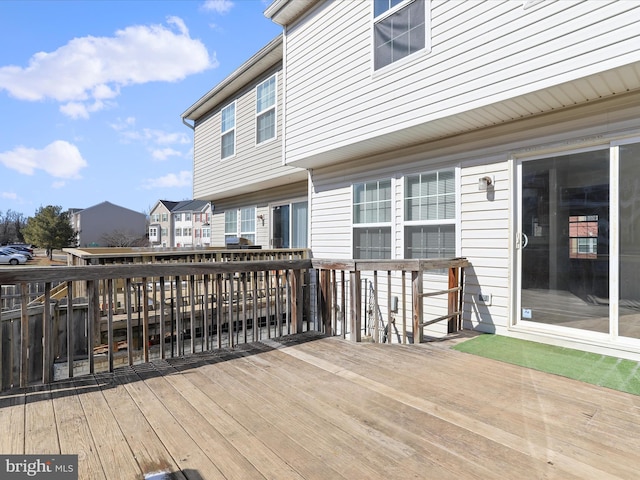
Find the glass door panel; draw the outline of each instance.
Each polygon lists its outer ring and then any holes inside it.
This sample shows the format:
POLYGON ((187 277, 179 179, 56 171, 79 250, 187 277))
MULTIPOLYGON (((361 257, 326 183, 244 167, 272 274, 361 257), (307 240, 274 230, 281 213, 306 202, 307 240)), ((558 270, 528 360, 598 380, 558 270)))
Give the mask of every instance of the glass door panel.
POLYGON ((289 205, 281 205, 273 208, 273 235, 272 242, 273 248, 289 248, 290 244, 290 209, 289 205))
POLYGON ((620 292, 619 305, 619 335, 634 338, 640 338, 640 144, 619 146, 620 194, 619 198, 620 248, 619 271, 620 279, 619 288, 620 292))
POLYGON ((557 325, 606 333, 609 329, 609 149, 521 162, 521 181, 520 230, 522 235, 520 262, 520 320, 557 325))

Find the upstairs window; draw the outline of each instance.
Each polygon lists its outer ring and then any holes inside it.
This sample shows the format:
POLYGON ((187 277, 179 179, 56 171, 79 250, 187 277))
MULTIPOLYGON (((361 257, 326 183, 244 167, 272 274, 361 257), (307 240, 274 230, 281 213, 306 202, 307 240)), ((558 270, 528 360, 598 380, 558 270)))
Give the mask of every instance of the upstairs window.
POLYGON ((235 102, 222 109, 221 116, 221 158, 223 159, 235 155, 235 129, 236 125, 235 114, 235 102))
POLYGON ((374 69, 378 70, 399 60, 426 48, 426 36, 427 32, 426 23, 425 4, 426 0, 374 0, 374 21, 373 25, 374 35, 374 69))
POLYGON ((256 93, 256 143, 259 144, 276 137, 276 76, 274 75, 257 86, 256 93))

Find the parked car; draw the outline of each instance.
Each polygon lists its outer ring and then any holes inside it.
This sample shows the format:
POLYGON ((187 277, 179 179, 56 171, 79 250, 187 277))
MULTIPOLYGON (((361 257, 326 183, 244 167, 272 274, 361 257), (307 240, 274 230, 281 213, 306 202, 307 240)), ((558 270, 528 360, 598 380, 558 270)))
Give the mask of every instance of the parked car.
POLYGON ((2 247, 0 247, 0 250, 15 254, 18 254, 23 256, 30 260, 33 258, 33 254, 26 251, 20 250, 12 247, 6 246, 2 247))
POLYGON ((34 254, 33 248, 31 245, 27 244, 7 244, 6 247, 8 247, 21 251, 25 251, 32 255, 34 254))
POLYGON ((27 258, 23 255, 12 253, 2 250, 0 250, 0 264, 6 264, 15 265, 24 264, 27 262, 27 258))

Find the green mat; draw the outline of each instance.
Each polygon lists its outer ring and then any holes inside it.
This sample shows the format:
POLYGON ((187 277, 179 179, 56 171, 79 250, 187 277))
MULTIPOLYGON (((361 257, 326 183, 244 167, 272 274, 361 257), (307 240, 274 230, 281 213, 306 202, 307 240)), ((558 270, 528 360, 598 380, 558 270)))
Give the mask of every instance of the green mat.
POLYGON ((634 394, 640 396, 640 363, 633 361, 586 352, 578 350, 554 346, 497 335, 484 334, 454 346, 453 349, 521 366, 559 375, 592 384, 634 394))

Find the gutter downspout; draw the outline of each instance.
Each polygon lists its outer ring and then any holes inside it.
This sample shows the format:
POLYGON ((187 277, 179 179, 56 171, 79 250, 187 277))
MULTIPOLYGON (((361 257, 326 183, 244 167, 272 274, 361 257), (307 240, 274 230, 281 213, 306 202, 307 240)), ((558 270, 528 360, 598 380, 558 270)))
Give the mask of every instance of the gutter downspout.
POLYGON ((195 130, 195 126, 188 123, 187 122, 184 117, 182 119, 182 123, 188 127, 192 130, 195 130))

